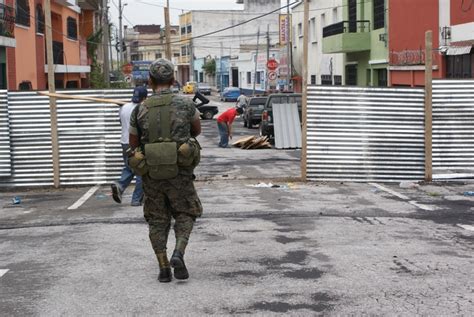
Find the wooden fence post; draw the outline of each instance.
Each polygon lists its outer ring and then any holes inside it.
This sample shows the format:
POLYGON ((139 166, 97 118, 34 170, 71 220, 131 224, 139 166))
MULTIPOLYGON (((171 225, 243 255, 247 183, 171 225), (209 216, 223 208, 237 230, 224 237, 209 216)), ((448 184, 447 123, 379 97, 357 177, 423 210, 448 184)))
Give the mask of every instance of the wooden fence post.
POLYGON ((432 57, 432 30, 425 32, 425 181, 430 182, 432 181, 432 114, 432 64, 433 66, 432 57))

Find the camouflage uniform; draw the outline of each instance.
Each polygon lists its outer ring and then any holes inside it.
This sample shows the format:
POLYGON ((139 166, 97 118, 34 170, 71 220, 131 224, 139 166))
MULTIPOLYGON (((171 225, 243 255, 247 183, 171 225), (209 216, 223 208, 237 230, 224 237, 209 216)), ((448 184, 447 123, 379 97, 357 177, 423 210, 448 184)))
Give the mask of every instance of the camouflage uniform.
MULTIPOLYGON (((193 184, 193 167, 180 167, 178 176, 172 179, 164 180, 156 180, 146 175, 143 178, 143 186, 145 194, 144 209, 144 216, 149 226, 149 235, 153 249, 158 256, 166 251, 167 241, 171 223, 171 218, 175 219, 174 229, 176 238, 176 249, 184 252, 196 218, 202 215, 202 207, 193 184)), ((180 145, 188 141, 191 137, 191 122, 197 115, 195 106, 191 100, 173 94, 171 105, 171 138, 180 145)), ((172 94, 171 90, 166 89, 155 95, 151 96, 146 102, 139 105, 135 108, 131 116, 130 133, 140 137, 140 144, 142 148, 145 144, 149 143, 148 120, 158 120, 157 126, 160 131, 160 118, 148 118, 148 109, 145 103, 150 102, 161 95, 172 94)))

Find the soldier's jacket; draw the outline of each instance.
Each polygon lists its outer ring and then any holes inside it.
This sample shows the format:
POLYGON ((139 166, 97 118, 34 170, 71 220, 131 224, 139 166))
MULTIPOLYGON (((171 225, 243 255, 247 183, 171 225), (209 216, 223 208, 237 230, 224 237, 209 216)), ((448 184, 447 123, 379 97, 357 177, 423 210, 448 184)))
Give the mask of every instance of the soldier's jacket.
MULTIPOLYGON (((191 137, 191 123, 194 118, 198 118, 197 110, 194 104, 190 99, 176 95, 173 95, 171 106, 171 139, 178 144, 178 146, 188 141, 191 137)), ((156 118, 148 118, 148 109, 145 102, 136 106, 131 115, 129 133, 140 137, 140 144, 142 147, 146 144, 150 143, 149 136, 149 124, 148 120, 152 119, 157 120, 157 125, 158 131, 161 131, 160 118, 159 111, 156 118)), ((164 94, 172 94, 171 90, 164 90, 160 92, 160 94, 153 95, 148 99, 157 98, 164 94)), ((180 168, 180 174, 192 175, 192 168, 180 168)))

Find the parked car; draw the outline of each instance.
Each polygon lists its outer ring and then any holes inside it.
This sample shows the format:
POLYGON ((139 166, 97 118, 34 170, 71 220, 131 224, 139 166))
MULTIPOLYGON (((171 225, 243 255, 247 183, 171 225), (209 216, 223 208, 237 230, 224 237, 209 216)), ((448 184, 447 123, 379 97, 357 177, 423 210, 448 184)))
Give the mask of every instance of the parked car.
POLYGON ((262 114, 262 119, 259 126, 259 132, 260 136, 267 136, 272 139, 274 136, 273 108, 273 104, 292 104, 296 103, 298 106, 299 116, 301 122, 302 94, 289 93, 287 94, 273 94, 269 96, 265 104, 262 114))
POLYGON ((237 87, 228 87, 224 89, 224 90, 221 94, 221 100, 225 102, 230 101, 237 101, 237 100, 240 95, 240 89, 237 87))
POLYGON ((268 98, 266 97, 253 97, 248 99, 243 116, 244 123, 244 127, 252 128, 254 124, 257 125, 261 122, 262 114, 266 102, 268 98))
POLYGON ((204 95, 211 95, 211 86, 206 83, 199 83, 198 86, 197 90, 204 95))
POLYGON ((196 92, 196 87, 197 83, 195 82, 189 81, 191 82, 187 82, 185 86, 183 88, 183 93, 188 94, 192 94, 196 92))
POLYGON ((180 85, 176 80, 171 88, 172 92, 175 93, 179 93, 180 89, 180 85))

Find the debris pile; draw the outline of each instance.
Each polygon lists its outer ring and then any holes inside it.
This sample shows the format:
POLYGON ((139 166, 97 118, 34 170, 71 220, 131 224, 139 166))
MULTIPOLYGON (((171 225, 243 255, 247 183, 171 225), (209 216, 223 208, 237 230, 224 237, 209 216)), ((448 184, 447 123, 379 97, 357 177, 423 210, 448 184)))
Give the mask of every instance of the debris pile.
POLYGON ((266 136, 259 137, 255 136, 250 136, 238 140, 232 144, 234 146, 243 149, 271 149, 272 147, 270 143, 268 141, 268 137, 266 136))

